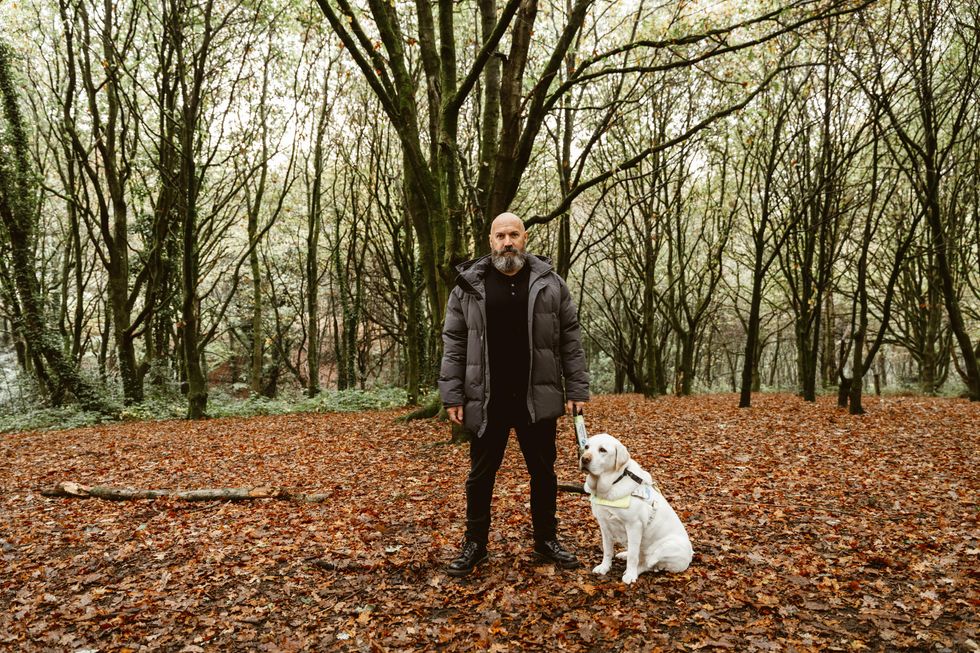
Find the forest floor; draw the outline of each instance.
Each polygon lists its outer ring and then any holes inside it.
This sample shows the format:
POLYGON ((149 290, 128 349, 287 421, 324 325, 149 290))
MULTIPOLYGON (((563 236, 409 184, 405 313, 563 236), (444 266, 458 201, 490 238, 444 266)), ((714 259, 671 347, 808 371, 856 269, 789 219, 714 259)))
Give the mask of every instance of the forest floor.
MULTIPOLYGON (((680 574, 644 573, 632 587, 621 584, 622 561, 604 578, 590 573, 601 558, 598 527, 583 496, 559 493, 560 537, 586 564, 566 572, 531 558, 527 474, 513 438, 496 484, 490 560, 465 580, 448 577, 442 569, 458 550, 463 530, 468 447, 445 445, 449 427, 439 421, 395 422, 404 410, 113 424, 68 431, 0 435, 0 649, 72 651, 350 650, 623 651, 670 650, 795 651, 978 650, 980 598, 980 405, 952 399, 866 397, 867 415, 850 416, 827 397, 811 405, 791 395, 755 395, 751 409, 738 410, 734 394, 654 399, 630 395, 598 397, 586 410, 589 432, 607 431, 624 441, 640 464, 654 475, 687 527, 696 553, 691 568, 680 574), (119 501, 44 498, 39 490, 61 481, 143 488, 191 488, 275 485, 332 495, 321 504, 274 500, 193 503, 170 499, 119 501)), ((559 421, 559 481, 580 482, 570 419, 559 421)))

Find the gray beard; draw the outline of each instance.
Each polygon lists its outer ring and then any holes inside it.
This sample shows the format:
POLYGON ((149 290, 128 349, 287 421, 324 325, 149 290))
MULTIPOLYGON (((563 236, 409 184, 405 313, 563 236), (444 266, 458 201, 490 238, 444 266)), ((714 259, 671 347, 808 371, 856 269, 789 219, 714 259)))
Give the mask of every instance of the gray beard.
POLYGON ((516 256, 508 256, 501 253, 499 254, 495 251, 491 251, 491 257, 492 263, 497 270, 505 274, 513 274, 519 271, 524 267, 526 260, 526 254, 522 252, 518 252, 516 256))

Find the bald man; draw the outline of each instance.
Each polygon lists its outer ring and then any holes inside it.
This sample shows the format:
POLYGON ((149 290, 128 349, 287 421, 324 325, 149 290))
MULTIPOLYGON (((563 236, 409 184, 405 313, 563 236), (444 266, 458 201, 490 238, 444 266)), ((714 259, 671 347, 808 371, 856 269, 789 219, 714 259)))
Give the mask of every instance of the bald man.
POLYGON ((576 308, 565 283, 555 272, 547 258, 526 253, 527 235, 522 220, 510 212, 495 217, 489 236, 491 254, 459 265, 457 281, 449 297, 443 334, 444 352, 439 383, 441 398, 450 419, 470 431, 470 472, 466 482, 467 509, 465 537, 461 552, 446 568, 451 576, 465 576, 486 559, 493 489, 511 429, 515 430, 530 477, 530 497, 535 555, 570 570, 581 564, 558 540, 556 510, 557 481, 555 473, 557 418, 565 412, 578 410, 589 398, 589 382, 576 308))

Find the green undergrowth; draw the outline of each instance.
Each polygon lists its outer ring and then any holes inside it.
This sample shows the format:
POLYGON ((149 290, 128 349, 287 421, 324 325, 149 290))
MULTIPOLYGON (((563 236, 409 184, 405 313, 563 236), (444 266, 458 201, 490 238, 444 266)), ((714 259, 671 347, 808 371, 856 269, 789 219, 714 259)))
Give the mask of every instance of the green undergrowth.
MULTIPOLYGON (((317 413, 380 410, 407 406, 407 393, 403 388, 388 388, 325 390, 313 398, 300 394, 285 394, 273 399, 256 395, 241 396, 242 389, 212 389, 209 398, 207 413, 209 417, 244 417, 309 412, 317 413)), ((142 402, 121 407, 117 418, 83 410, 74 405, 55 407, 0 406, 0 433, 40 430, 69 429, 122 420, 138 421, 180 419, 186 416, 186 402, 180 394, 162 394, 149 397, 142 402)), ((423 404, 433 398, 424 397, 423 404)))

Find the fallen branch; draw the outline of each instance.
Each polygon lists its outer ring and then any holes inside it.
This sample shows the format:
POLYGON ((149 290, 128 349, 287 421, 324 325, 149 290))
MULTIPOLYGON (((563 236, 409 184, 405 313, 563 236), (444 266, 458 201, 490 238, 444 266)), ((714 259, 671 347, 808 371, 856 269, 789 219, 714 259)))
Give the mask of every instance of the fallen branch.
POLYGON ((61 482, 52 487, 41 489, 41 495, 49 497, 76 498, 96 498, 115 501, 153 499, 165 497, 189 501, 242 501, 260 499, 273 499, 315 503, 327 501, 332 494, 316 494, 299 492, 286 488, 267 486, 260 486, 248 488, 212 488, 188 490, 148 489, 137 489, 106 486, 87 486, 72 482, 61 482))

